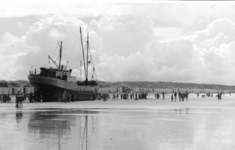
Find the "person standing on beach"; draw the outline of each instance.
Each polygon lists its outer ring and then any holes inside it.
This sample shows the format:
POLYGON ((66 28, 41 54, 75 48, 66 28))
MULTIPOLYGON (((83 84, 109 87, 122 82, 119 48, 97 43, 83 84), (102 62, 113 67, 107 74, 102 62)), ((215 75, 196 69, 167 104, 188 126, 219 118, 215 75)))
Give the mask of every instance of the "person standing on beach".
POLYGON ((138 101, 137 93, 136 92, 135 101, 138 101))
POLYGON ((164 91, 162 92, 163 98, 164 99, 165 99, 165 95, 164 91))
POLYGON ((222 100, 222 92, 219 92, 218 95, 218 99, 221 100, 222 100))
POLYGON ((185 95, 185 101, 189 102, 188 101, 188 97, 189 93, 188 90, 186 90, 185 95))
POLYGON ((171 102, 173 102, 174 96, 173 97, 174 94, 172 92, 171 98, 171 102))
POLYGON ((69 102, 70 104, 71 100, 71 93, 68 93, 67 96, 67 102, 69 102))
POLYGON ((18 91, 18 93, 16 95, 16 108, 19 108, 19 101, 20 95, 20 91, 18 91))
POLYGON ((33 95, 32 91, 29 95, 29 102, 32 103, 33 103, 33 95))
POLYGON ((4 95, 0 94, 0 102, 3 103, 3 96, 4 95))
MULTIPOLYGON (((74 102, 75 101, 75 97, 74 94, 71 94, 71 101, 74 102)), ((95 96, 93 99, 95 100, 95 96)))
POLYGON ((58 103, 60 103, 62 98, 62 97, 61 93, 58 93, 58 103))
POLYGON ((175 93, 174 91, 174 96, 176 102, 177 95, 176 91, 175 93))
POLYGON ((68 101, 66 99, 66 90, 62 95, 62 101, 64 102, 68 101))
POLYGON ((184 102, 185 94, 186 93, 181 93, 182 102, 184 102))
POLYGON ((178 94, 179 100, 180 103, 181 101, 182 95, 180 91, 178 94))
POLYGON ((11 101, 11 98, 9 94, 7 96, 8 103, 12 102, 11 101))
POLYGON ((113 100, 115 100, 115 93, 113 93, 112 101, 113 100))
POLYGON ((17 108, 22 107, 23 107, 23 102, 24 98, 23 94, 19 93, 21 92, 19 90, 16 96, 16 106, 17 108))

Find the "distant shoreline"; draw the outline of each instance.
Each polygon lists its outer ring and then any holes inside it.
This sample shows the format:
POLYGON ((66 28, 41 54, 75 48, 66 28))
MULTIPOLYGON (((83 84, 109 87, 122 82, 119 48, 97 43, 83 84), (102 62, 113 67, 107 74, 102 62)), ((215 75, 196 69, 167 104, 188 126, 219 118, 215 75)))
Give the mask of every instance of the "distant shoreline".
MULTIPOLYGON (((235 90, 235 86, 224 85, 216 84, 208 84, 190 83, 171 82, 165 82, 159 81, 155 82, 147 81, 126 81, 112 82, 98 81, 101 88, 110 87, 122 86, 136 88, 148 88, 167 89, 205 89, 224 90, 235 90)), ((30 81, 25 80, 7 81, 4 80, 0 81, 0 87, 19 87, 23 86, 25 87, 29 87, 31 86, 29 82, 30 81)))

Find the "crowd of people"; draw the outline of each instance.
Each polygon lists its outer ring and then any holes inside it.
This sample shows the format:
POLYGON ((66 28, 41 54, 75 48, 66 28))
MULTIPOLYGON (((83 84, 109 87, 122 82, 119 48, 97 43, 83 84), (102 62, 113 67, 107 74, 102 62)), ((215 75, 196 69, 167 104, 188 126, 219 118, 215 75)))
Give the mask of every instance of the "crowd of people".
POLYGON ((66 91, 62 94, 61 99, 59 96, 58 101, 59 102, 64 102, 65 103, 74 102, 74 95, 70 93, 67 91, 66 91))
MULTIPOLYGON (((188 91, 183 92, 179 91, 180 92, 175 92, 171 93, 171 97, 169 98, 171 98, 171 102, 175 101, 176 102, 178 98, 179 102, 181 102, 188 101, 188 97, 189 93, 188 91)), ((166 94, 164 91, 160 93, 155 93, 154 95, 156 99, 160 99, 160 98, 162 94, 162 99, 165 99, 165 94, 166 94)))
MULTIPOLYGON (((16 107, 18 108, 23 107, 23 102, 27 100, 28 98, 29 103, 34 103, 36 99, 38 101, 39 96, 34 95, 34 93, 26 94, 24 94, 19 91, 18 92, 16 95, 16 107)), ((58 102, 65 102, 65 103, 69 102, 73 102, 74 100, 74 95, 73 95, 70 93, 66 91, 58 98, 58 102)), ((41 95, 40 98, 42 98, 41 95)), ((40 100, 39 102, 41 102, 40 100)))
POLYGON ((110 93, 112 94, 108 93, 99 93, 97 99, 98 100, 102 100, 107 101, 109 99, 113 100, 124 99, 124 100, 131 99, 135 99, 133 100, 138 101, 140 99, 147 99, 148 93, 110 93))
POLYGON ((187 91, 183 92, 177 92, 179 93, 176 92, 172 93, 171 98, 172 103, 174 100, 176 103, 177 99, 177 96, 180 103, 181 102, 188 101, 189 92, 187 91))
MULTIPOLYGON (((146 92, 144 93, 99 93, 97 99, 98 100, 102 100, 107 101, 108 99, 113 100, 124 99, 122 100, 133 99, 136 101, 140 99, 147 99, 148 95, 148 93, 146 92)), ((155 99, 160 99, 161 97, 164 101, 166 95, 170 95, 171 102, 177 102, 175 101, 184 102, 188 102, 189 94, 189 93, 187 90, 183 92, 181 91, 170 93, 161 92, 155 93, 154 94, 155 99)), ((202 97, 208 96, 206 97, 213 97, 213 93, 205 93, 201 95, 203 96, 202 97)), ((223 92, 219 92, 216 96, 221 101, 223 92)), ((195 93, 198 95, 199 97, 199 93, 195 93)))
POLYGON ((7 103, 8 101, 8 104, 11 100, 11 98, 9 94, 4 94, 0 95, 0 102, 3 103, 7 103))
MULTIPOLYGON (((213 97, 213 93, 209 92, 208 92, 206 93, 205 93, 201 95, 203 97, 201 98, 209 97, 213 97)), ((216 97, 219 99, 217 100, 222 100, 222 95, 225 93, 221 92, 218 92, 216 95, 216 97)), ((199 97, 199 93, 197 93, 198 98, 199 97)), ((231 96, 231 93, 230 94, 231 96)))
MULTIPOLYGON (((148 95, 148 93, 146 92, 144 93, 99 93, 96 99, 96 100, 100 100, 107 101, 108 99, 115 100, 121 99, 125 100, 129 99, 133 99, 136 101, 138 101, 140 99, 147 99, 148 95)), ((171 102, 176 102, 177 100, 180 102, 187 102, 188 100, 189 93, 188 91, 182 92, 178 91, 180 92, 167 93, 163 92, 159 93, 154 93, 154 97, 157 99, 158 99, 162 98, 164 101, 166 93, 167 94, 171 94, 170 95, 171 102)), ((24 94, 19 91, 18 92, 16 95, 16 108, 23 107, 23 102, 28 99, 29 103, 34 103, 36 98, 36 93, 24 94)), ((59 102, 66 102, 64 103, 74 102, 76 98, 75 97, 74 95, 67 91, 65 91, 59 96, 58 101, 59 102)), ((0 97, 0 102, 3 103, 11 102, 11 98, 9 94, 1 94, 0 97)), ((202 93, 202 98, 206 97, 213 97, 213 93, 204 93, 203 95, 202 93)), ((221 92, 219 92, 215 95, 217 96, 218 100, 222 100, 222 95, 225 93, 221 92)), ((198 97, 199 97, 199 93, 196 93, 198 97)))

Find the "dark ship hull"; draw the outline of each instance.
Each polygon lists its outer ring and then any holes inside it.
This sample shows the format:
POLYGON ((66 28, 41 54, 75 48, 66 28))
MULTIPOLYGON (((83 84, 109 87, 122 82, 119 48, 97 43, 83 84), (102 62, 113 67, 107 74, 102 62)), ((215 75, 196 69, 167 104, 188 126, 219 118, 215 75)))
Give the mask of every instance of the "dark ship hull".
POLYGON ((29 80, 32 85, 36 88, 34 97, 35 101, 51 102, 56 101, 62 101, 62 95, 66 90, 66 92, 71 94, 72 96, 72 100, 76 101, 89 100, 94 100, 97 98, 98 92, 98 86, 94 86, 88 85, 90 86, 81 85, 77 85, 77 82, 67 81, 60 79, 48 77, 43 76, 34 74, 30 74, 28 77, 29 80))

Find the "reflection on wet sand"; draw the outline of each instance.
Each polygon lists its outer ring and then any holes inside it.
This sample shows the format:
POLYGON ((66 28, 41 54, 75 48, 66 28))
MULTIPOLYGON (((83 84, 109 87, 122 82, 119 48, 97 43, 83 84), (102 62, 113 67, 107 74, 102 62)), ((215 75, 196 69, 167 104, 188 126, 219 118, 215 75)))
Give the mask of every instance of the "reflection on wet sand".
POLYGON ((16 111, 16 121, 18 124, 22 122, 21 121, 23 117, 23 112, 21 111, 16 111))
POLYGON ((89 138, 90 134, 93 134, 90 132, 94 132, 94 127, 95 129, 93 116, 89 116, 89 117, 86 115, 90 114, 99 113, 94 111, 90 112, 81 110, 60 110, 62 111, 34 112, 32 115, 28 123, 29 132, 34 133, 34 136, 40 136, 41 139, 47 139, 48 143, 47 144, 51 146, 56 144, 57 142, 58 148, 59 150, 66 147, 70 145, 77 145, 71 149, 87 150, 89 146, 89 138), (71 142, 72 139, 75 142, 71 142))
POLYGON ((75 149, 82 150, 95 149, 99 150, 120 149, 130 149, 140 150, 144 149, 147 150, 153 147, 157 149, 194 149, 195 143, 199 142, 197 138, 195 141, 195 134, 197 137, 208 136, 208 132, 215 128, 211 127, 207 127, 207 125, 212 125, 208 122, 204 122, 209 118, 214 117, 212 121, 216 123, 215 125, 219 123, 218 116, 218 109, 215 114, 213 109, 209 110, 197 109, 181 108, 180 109, 168 110, 147 111, 147 110, 128 110, 124 111, 116 110, 97 111, 69 110, 37 112, 33 113, 29 121, 28 126, 31 131, 30 132, 40 136, 40 139, 46 140, 49 147, 55 147, 57 142, 58 149, 75 149), (194 131, 201 131, 199 133, 194 131))
POLYGON ((11 111, 5 112, 0 115, 0 136, 0 141, 4 141, 3 145, 1 142, 0 148, 4 150, 12 149, 37 150, 49 150, 53 149, 64 150, 128 150, 172 150, 185 149, 189 150, 200 149, 214 150, 227 149, 233 149, 235 141, 235 119, 233 116, 235 109, 218 108, 204 108, 182 107, 174 107, 176 108, 158 109, 83 109, 77 109, 73 108, 67 109, 39 109, 11 111))

